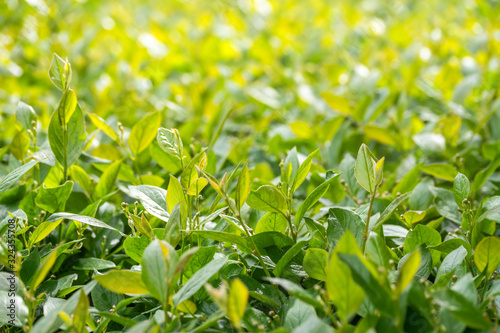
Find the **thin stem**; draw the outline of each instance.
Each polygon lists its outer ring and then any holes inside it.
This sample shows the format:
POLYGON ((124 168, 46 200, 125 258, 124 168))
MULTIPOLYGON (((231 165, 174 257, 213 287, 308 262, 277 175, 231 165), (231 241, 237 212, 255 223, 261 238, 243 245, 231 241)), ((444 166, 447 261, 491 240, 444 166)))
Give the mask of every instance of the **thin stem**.
POLYGON ((264 262, 259 250, 251 236, 249 231, 246 225, 243 221, 240 214, 236 212, 230 204, 227 199, 227 197, 224 198, 224 199, 228 205, 233 214, 237 217, 245 232, 252 245, 260 263, 267 277, 271 277, 271 276, 264 262))
POLYGON ((370 203, 368 211, 364 234, 362 246, 362 251, 364 255, 364 253, 365 249, 369 231, 369 225, 371 214, 373 204, 375 197, 376 190, 370 197, 370 203))

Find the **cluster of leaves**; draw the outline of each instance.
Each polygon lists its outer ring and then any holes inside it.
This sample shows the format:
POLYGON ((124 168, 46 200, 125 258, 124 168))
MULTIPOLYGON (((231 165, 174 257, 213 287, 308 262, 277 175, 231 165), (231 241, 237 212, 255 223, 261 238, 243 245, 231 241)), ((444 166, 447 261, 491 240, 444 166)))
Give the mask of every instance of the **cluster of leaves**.
POLYGON ((93 0, 64 4, 40 0, 0 2, 0 74, 3 80, 0 89, 0 325, 7 332, 95 331, 166 332, 367 332, 450 332, 497 331, 500 311, 500 284, 497 279, 500 262, 500 172, 500 114, 498 106, 498 7, 493 2, 411 1, 392 6, 383 1, 352 2, 240 1, 230 5, 220 1, 168 1, 161 9, 151 1, 104 2, 93 0), (51 59, 39 54, 47 48, 68 54, 74 64, 56 55, 51 59), (15 249, 9 243, 11 220, 15 221, 15 249), (14 300, 16 309, 14 319, 5 310, 14 300), (11 274, 15 274, 15 296, 11 295, 11 274))

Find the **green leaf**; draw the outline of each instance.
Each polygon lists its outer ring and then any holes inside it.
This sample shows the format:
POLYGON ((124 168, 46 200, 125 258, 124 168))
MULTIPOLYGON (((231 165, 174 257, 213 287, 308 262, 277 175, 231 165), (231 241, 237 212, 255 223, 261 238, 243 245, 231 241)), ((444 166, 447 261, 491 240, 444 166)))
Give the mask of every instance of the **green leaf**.
POLYGON ((41 208, 49 212, 53 213, 59 211, 63 211, 73 188, 73 181, 66 181, 64 184, 53 188, 48 188, 43 184, 38 193, 35 199, 36 204, 41 208))
POLYGON ((165 304, 167 295, 167 289, 173 269, 170 265, 172 263, 168 260, 168 256, 172 256, 172 250, 175 254, 175 250, 165 242, 158 240, 154 240, 144 251, 142 259, 142 280, 152 296, 161 302, 161 304, 165 304))
POLYGON ((326 270, 328 262, 328 252, 322 249, 315 248, 311 248, 307 250, 303 260, 303 267, 307 274, 311 277, 318 280, 326 281, 327 277, 327 272, 326 270))
POLYGON ((19 276, 24 283, 25 285, 29 285, 33 279, 37 270, 40 265, 41 259, 40 261, 40 256, 37 248, 33 249, 35 250, 32 250, 28 257, 22 262, 22 266, 19 272, 19 276))
POLYGON ((129 189, 132 196, 140 200, 140 202, 148 213, 166 222, 169 220, 169 216, 167 204, 166 199, 167 195, 167 191, 159 187, 147 185, 141 185, 137 186, 129 186, 129 189))
POLYGON ((133 126, 128 140, 129 146, 133 154, 136 156, 149 146, 156 136, 157 131, 160 126, 161 122, 161 116, 160 112, 155 112, 148 115, 141 119, 133 126))
POLYGON ((87 216, 69 213, 56 213, 51 215, 46 221, 49 222, 55 222, 62 219, 74 220, 79 222, 85 224, 97 227, 102 228, 113 230, 124 236, 125 236, 123 233, 111 226, 97 219, 87 216))
POLYGON ((401 195, 392 201, 380 215, 380 216, 376 223, 371 230, 375 230, 386 221, 387 221, 399 205, 411 195, 411 192, 409 192, 402 195, 401 195))
POLYGON ((180 203, 175 206, 175 208, 171 213, 169 218, 165 226, 164 239, 166 241, 173 246, 177 246, 181 236, 182 223, 180 209, 180 203))
POLYGON ((258 222, 256 226, 255 233, 258 234, 263 232, 274 231, 284 233, 287 228, 287 219, 282 214, 274 213, 266 213, 258 222))
POLYGON ((468 197, 470 193, 471 189, 469 181, 467 177, 461 173, 458 173, 455 178, 454 180, 453 187, 453 194, 456 202, 459 207, 463 207, 463 201, 468 198, 468 197))
POLYGON ((336 307, 339 318, 344 322, 348 322, 352 316, 354 316, 365 298, 365 294, 362 288, 354 282, 351 274, 351 270, 338 256, 339 253, 350 253, 358 256, 362 256, 362 252, 356 240, 349 230, 342 236, 330 257, 327 269, 327 273, 326 288, 329 298, 336 307))
POLYGON ((375 264, 380 267, 385 267, 386 269, 390 269, 391 254, 388 249, 384 240, 381 236, 377 234, 372 232, 370 233, 366 243, 365 254, 368 259, 375 264))
POLYGON ((312 161, 315 156, 318 152, 320 150, 316 149, 318 150, 313 151, 300 166, 298 169, 296 174, 292 185, 291 188, 292 193, 300 186, 307 176, 310 170, 312 163, 312 161))
POLYGON ((149 293, 141 278, 141 273, 139 272, 127 270, 113 270, 102 275, 98 275, 94 277, 97 282, 105 288, 113 292, 121 294, 140 295, 149 293))
POLYGON ((214 258, 214 254, 218 251, 216 246, 209 246, 207 247, 201 247, 191 258, 187 263, 184 269, 184 276, 186 280, 193 276, 196 272, 210 262, 214 258))
POLYGON ((441 277, 452 275, 455 271, 458 266, 463 262, 467 255, 467 251, 462 245, 460 247, 454 250, 447 255, 442 262, 438 270, 435 280, 437 283, 441 277))
POLYGON ((341 175, 339 174, 335 174, 317 187, 310 193, 301 205, 300 205, 295 217, 295 225, 299 225, 302 219, 306 213, 320 198, 324 196, 328 189, 330 184, 341 175))
POLYGON ((71 64, 66 60, 64 60, 56 54, 54 52, 49 71, 49 77, 52 82, 58 89, 62 91, 66 91, 69 87, 72 75, 71 64))
POLYGON ((376 158, 365 144, 362 144, 360 148, 356 159, 355 170, 355 176, 359 184, 367 191, 371 194, 375 192, 377 185, 377 181, 375 173, 375 169, 377 162, 376 158))
POLYGON ((35 165, 39 162, 38 161, 32 160, 25 164, 15 169, 0 180, 0 194, 6 191, 16 182, 27 172, 35 165))
POLYGON ((379 284, 377 280, 363 263, 359 255, 339 253, 338 256, 351 270, 353 279, 365 292, 375 307, 383 314, 389 317, 395 316, 396 308, 396 303, 393 302, 390 292, 384 287, 379 284))
POLYGON ((437 178, 442 179, 449 181, 454 181, 455 177, 456 176, 458 171, 452 165, 446 164, 434 163, 436 164, 431 164, 425 165, 420 168, 422 172, 429 174, 437 178))
POLYGON ((250 189, 250 177, 248 169, 247 164, 245 164, 242 169, 239 176, 236 188, 235 197, 236 207, 239 212, 241 208, 247 199, 250 189))
MULTIPOLYGON (((51 311, 44 313, 43 317, 37 320, 37 321, 29 333, 48 333, 58 331, 63 322, 59 316, 59 312, 72 313, 76 307, 80 297, 79 293, 74 293, 66 302, 60 303, 55 304, 51 311)), ((94 280, 84 286, 83 289, 86 295, 90 293, 96 284, 94 280)))
POLYGON ((401 295, 408 285, 413 279, 419 268, 421 261, 421 255, 419 250, 414 250, 405 261, 401 268, 399 269, 399 273, 395 291, 397 296, 401 295))
POLYGON ((432 246, 435 246, 441 243, 441 238, 440 234, 436 230, 429 227, 425 225, 417 225, 413 230, 409 231, 406 237, 404 244, 404 249, 405 253, 409 253, 415 249, 419 246, 424 244, 432 246))
POLYGON ((364 233, 365 223, 359 215, 349 209, 337 207, 329 209, 328 225, 327 230, 327 237, 330 248, 334 249, 337 243, 346 232, 348 229, 356 240, 360 247, 363 241, 364 233))
POLYGON ((113 191, 115 184, 120 168, 122 161, 116 161, 108 166, 101 176, 99 181, 96 186, 95 193, 95 200, 99 199, 105 196, 113 191))
POLYGON ((300 286, 296 284, 289 280, 281 278, 265 278, 272 282, 277 284, 286 290, 288 294, 295 297, 308 304, 309 304, 322 311, 324 308, 323 304, 319 302, 317 298, 316 298, 307 291, 300 286))
POLYGON ((101 130, 112 139, 116 142, 118 140, 118 136, 111 126, 110 126, 100 117, 96 114, 91 114, 89 113, 88 115, 92 122, 97 128, 101 130))
POLYGON ((32 122, 36 120, 36 114, 34 110, 31 106, 20 101, 18 104, 16 114, 16 118, 18 122, 22 125, 24 129, 30 129, 34 126, 32 126, 32 122))
POLYGON ((204 169, 203 165, 206 164, 207 157, 205 153, 205 149, 204 149, 199 153, 190 161, 181 174, 181 178, 180 182, 182 186, 182 188, 187 189, 199 178, 197 167, 201 170, 204 169))
POLYGON ((275 246, 279 248, 283 248, 287 246, 292 246, 294 243, 292 239, 286 235, 278 232, 264 232, 251 236, 253 241, 259 249, 263 249, 267 248, 271 246, 275 246))
POLYGON ((247 203, 251 208, 262 211, 280 213, 285 214, 287 209, 287 204, 286 199, 280 191, 273 186, 269 185, 263 185, 255 191, 251 191, 247 199, 247 203))
POLYGON ((226 242, 238 245, 244 248, 248 251, 252 251, 249 243, 246 238, 230 233, 211 230, 207 230, 197 231, 196 230, 191 232, 191 234, 198 235, 202 237, 222 242, 226 242))
POLYGON ((500 205, 497 205, 490 209, 485 212, 479 216, 476 220, 476 224, 478 224, 490 216, 500 212, 500 205))
POLYGON ((87 318, 89 314, 88 309, 89 311, 89 301, 84 291, 80 288, 80 296, 77 305, 73 314, 73 328, 75 332, 80 333, 87 332, 86 327, 87 318))
POLYGON ((482 330, 487 330, 491 329, 489 320, 483 316, 483 312, 475 306, 463 295, 459 292, 451 289, 442 289, 433 294, 438 305, 450 311, 456 319, 464 323, 471 328, 482 330))
POLYGON ((112 268, 116 268, 116 264, 112 261, 102 259, 98 258, 82 258, 75 260, 72 266, 73 269, 78 270, 93 271, 94 269, 97 270, 103 270, 112 268))
POLYGON ((94 288, 91 293, 92 303, 95 308, 100 311, 108 311, 115 307, 122 301, 125 299, 123 295, 112 292, 106 289, 99 284, 97 284, 94 288))
POLYGON ((281 276, 282 273, 289 261, 297 255, 307 243, 307 241, 299 241, 290 248, 280 259, 276 265, 273 271, 273 274, 278 277, 281 276))
POLYGON ((475 249, 474 256, 474 260, 479 272, 484 272, 486 276, 490 276, 497 268, 500 264, 500 239, 496 237, 492 236, 485 238, 479 243, 475 249))
POLYGON ((151 241, 145 236, 136 237, 128 236, 123 243, 123 246, 126 254, 138 263, 142 263, 142 256, 145 250, 151 241))
POLYGON ((84 118, 81 110, 76 101, 76 97, 71 89, 70 90, 64 94, 71 94, 67 97, 62 99, 61 103, 58 108, 52 115, 49 125, 48 132, 50 147, 58 162, 64 166, 68 167, 76 161, 84 149, 86 139, 84 118))
POLYGON ((183 286, 174 296, 172 300, 175 308, 176 307, 196 293, 204 284, 224 266, 227 261, 228 257, 224 256, 222 257, 216 258, 207 264, 195 273, 183 286))
POLYGON ((301 301, 302 300, 296 299, 285 315, 284 328, 290 331, 297 328, 307 321, 310 317, 316 315, 314 308, 310 305, 301 301))

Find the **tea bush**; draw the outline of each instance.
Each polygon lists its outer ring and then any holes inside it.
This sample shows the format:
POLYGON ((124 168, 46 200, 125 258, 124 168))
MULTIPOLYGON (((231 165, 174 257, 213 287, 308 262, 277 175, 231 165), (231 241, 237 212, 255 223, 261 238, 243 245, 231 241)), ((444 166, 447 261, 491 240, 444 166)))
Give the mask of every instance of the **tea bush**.
POLYGON ((487 1, 326 2, 264 1, 173 1, 163 4, 152 1, 85 1, 66 3, 39 0, 26 2, 8 1, 0 4, 0 103, 1 107, 0 158, 0 322, 3 332, 385 332, 460 332, 499 331, 500 289, 497 270, 500 263, 500 240, 497 225, 500 221, 500 146, 498 5, 487 1))

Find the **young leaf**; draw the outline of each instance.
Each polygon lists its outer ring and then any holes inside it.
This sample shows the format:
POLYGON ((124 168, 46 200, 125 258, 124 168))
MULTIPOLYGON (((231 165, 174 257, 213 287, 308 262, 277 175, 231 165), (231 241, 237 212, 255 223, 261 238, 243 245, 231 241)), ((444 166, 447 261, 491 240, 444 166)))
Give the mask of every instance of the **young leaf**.
POLYGON ((169 213, 172 213, 173 209, 180 203, 180 210, 181 222, 185 221, 187 217, 188 212, 187 211, 187 204, 182 187, 178 179, 171 175, 170 174, 170 179, 169 184, 167 189, 166 202, 169 213))
POLYGON ((72 75, 71 64, 66 60, 64 60, 56 54, 54 52, 53 56, 49 71, 49 77, 52 82, 58 89, 62 91, 66 91, 69 87, 72 75))
POLYGON ((162 127, 158 129, 157 140, 160 147, 166 152, 172 155, 176 156, 180 159, 182 159, 183 145, 182 140, 178 131, 174 128, 170 129, 166 129, 162 127))
POLYGON ((57 256, 57 251, 54 251, 47 255, 41 264, 38 268, 32 281, 31 288, 31 290, 36 290, 39 285, 43 282, 47 274, 49 273, 53 266, 56 260, 57 256))
POLYGON ((121 294, 137 295, 148 294, 149 292, 143 282, 141 278, 141 273, 139 272, 127 270, 113 270, 102 275, 98 275, 93 278, 98 281, 97 282, 105 288, 113 292, 121 294))
POLYGON ((318 149, 314 151, 313 151, 300 166, 297 171, 296 175, 295 175, 293 183, 291 187, 292 193, 300 186, 307 176, 310 170, 314 156, 318 153, 318 149))
POLYGON ((247 199, 247 203, 251 208, 262 211, 280 213, 284 214, 287 209, 287 204, 286 199, 280 191, 273 186, 269 185, 263 185, 255 191, 251 191, 247 199))
POLYGON ((239 176, 236 188, 235 198, 236 206, 236 207, 239 212, 241 208, 247 199, 249 193, 250 187, 250 177, 248 169, 247 164, 245 164, 242 169, 239 176))
POLYGON ((409 256, 404 263, 399 271, 398 279, 396 285, 396 295, 401 295, 408 285, 413 279, 420 265, 421 255, 419 250, 414 250, 409 256))
POLYGON ((63 220, 60 220, 56 222, 44 222, 39 225, 35 230, 31 236, 29 240, 29 246, 32 247, 35 243, 39 242, 49 235, 62 221, 63 220))
POLYGON ((100 199, 113 191, 115 184, 121 165, 122 161, 116 161, 108 166, 102 174, 100 179, 96 186, 95 193, 95 200, 100 199))
POLYGON ((181 236, 181 230, 186 228, 182 228, 182 224, 180 212, 180 203, 175 206, 175 207, 172 211, 165 226, 164 236, 164 240, 171 244, 173 247, 177 246, 181 236))
POLYGON ((118 136, 111 126, 110 126, 100 117, 96 114, 91 114, 89 113, 88 115, 92 122, 97 128, 101 130, 112 139, 116 142, 118 140, 118 136))
POLYGON ((161 115, 158 111, 153 113, 149 114, 137 122, 132 128, 129 138, 129 146, 133 154, 136 156, 149 146, 156 136, 157 129, 158 129, 161 123, 161 115))
POLYGON ((377 159, 375 157, 366 145, 362 144, 358 152, 355 168, 355 176, 359 184, 367 191, 372 194, 375 192, 377 184, 375 174, 375 167, 377 163, 377 159))
POLYGON ((28 134, 25 130, 21 130, 15 135, 9 147, 9 149, 12 154, 16 159, 23 162, 28 151, 30 142, 30 138, 28 134))
MULTIPOLYGON (((205 149, 204 149, 192 159, 185 168, 181 175, 181 179, 180 183, 184 189, 188 189, 199 177, 197 167, 201 166, 205 163, 207 157, 205 153, 205 149)), ((204 170, 204 168, 200 167, 199 170, 204 170)))
POLYGON ((248 300, 249 293, 247 288, 240 279, 236 278, 237 279, 232 280, 230 284, 227 302, 227 315, 235 327, 239 328, 241 326, 240 323, 242 319, 245 312, 246 307, 248 300))

